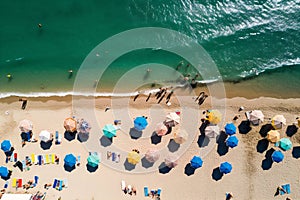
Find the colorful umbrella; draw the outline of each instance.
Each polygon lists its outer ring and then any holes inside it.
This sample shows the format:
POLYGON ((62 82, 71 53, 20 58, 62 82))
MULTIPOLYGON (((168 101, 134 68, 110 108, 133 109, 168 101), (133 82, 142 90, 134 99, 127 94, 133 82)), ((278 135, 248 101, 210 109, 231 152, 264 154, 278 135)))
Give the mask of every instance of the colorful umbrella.
POLYGON ((139 131, 141 131, 145 129, 147 127, 148 123, 145 117, 137 117, 136 119, 135 117, 134 124, 134 128, 139 131))
POLYGON ((227 162, 223 162, 222 164, 221 162, 220 169, 219 167, 220 172, 226 174, 231 172, 232 170, 232 165, 231 164, 227 162))
POLYGON ((284 138, 280 139, 280 146, 284 151, 289 150, 292 148, 292 143, 289 138, 284 138))
POLYGON ((65 131, 74 132, 77 130, 77 123, 75 119, 71 118, 66 118, 64 121, 64 128, 67 130, 65 131))
POLYGON ((253 124, 258 125, 259 123, 264 121, 264 115, 261 110, 254 110, 250 112, 249 113, 249 118, 248 120, 253 123, 253 124))
POLYGON ((267 138, 270 142, 275 143, 279 141, 280 139, 280 133, 278 131, 274 130, 270 130, 267 134, 267 138))
POLYGON ((0 176, 3 177, 7 177, 9 173, 8 169, 6 168, 8 167, 1 166, 0 169, 0 176))
POLYGON ((70 167, 74 167, 76 163, 76 157, 72 154, 67 154, 64 159, 65 165, 70 167))
POLYGON ((194 156, 190 162, 191 163, 191 167, 193 167, 195 169, 202 167, 203 163, 202 159, 198 156, 194 156))
POLYGON ((106 124, 102 130, 105 136, 109 138, 112 138, 116 136, 116 133, 117 129, 114 125, 110 124, 107 124, 107 126, 106 124))
POLYGON ((217 124, 221 121, 222 115, 218 110, 212 110, 208 112, 207 116, 207 120, 212 124, 217 124))
POLYGON ((177 166, 178 164, 178 157, 174 155, 168 155, 165 159, 165 165, 170 168, 173 168, 177 166))
POLYGON ((128 163, 130 163, 134 165, 135 165, 140 162, 140 158, 141 160, 139 153, 136 152, 136 151, 132 151, 128 153, 128 155, 127 159, 128 163))
POLYGON ((226 145, 231 148, 233 148, 237 146, 239 141, 237 137, 235 136, 230 136, 226 141, 226 145))
POLYGON ((179 124, 180 122, 180 116, 175 112, 172 112, 168 113, 165 120, 165 124, 170 127, 173 127, 179 124))
POLYGON ((225 127, 225 133, 229 135, 232 135, 236 133, 236 126, 232 123, 227 123, 225 127))
POLYGON ((99 155, 96 153, 92 153, 92 154, 88 156, 87 161, 89 166, 90 165, 92 167, 97 167, 100 161, 99 155))
POLYGON ((32 131, 33 127, 32 122, 26 119, 25 119, 21 121, 20 120, 19 126, 20 130, 22 131, 20 132, 24 132, 26 133, 30 131, 32 131))
POLYGON ((159 151, 154 149, 151 149, 147 151, 145 155, 146 160, 147 160, 152 163, 156 162, 159 158, 160 156, 160 155, 159 151))
POLYGON ((5 152, 6 152, 10 151, 11 147, 12 146, 10 141, 8 140, 4 140, 1 144, 1 149, 5 152))
POLYGON ((205 129, 205 135, 210 138, 215 138, 218 134, 219 136, 219 133, 220 131, 218 126, 214 125, 209 125, 211 126, 207 126, 205 129))
POLYGON ((83 133, 88 134, 90 132, 91 128, 90 124, 86 121, 82 119, 79 123, 79 127, 78 128, 80 133, 83 133))
POLYGON ((48 142, 51 138, 51 133, 46 130, 44 130, 40 132, 39 136, 40 140, 44 142, 48 142))
POLYGON ((165 125, 164 123, 158 123, 156 127, 156 131, 154 132, 156 132, 158 136, 162 136, 166 134, 168 130, 168 129, 165 125))
POLYGON ((272 159, 273 161, 278 163, 282 161, 283 161, 284 157, 283 153, 282 152, 278 150, 279 151, 274 151, 272 154, 272 159))
POLYGON ((281 129, 283 125, 286 125, 286 120, 284 116, 282 115, 275 115, 272 119, 271 123, 274 128, 277 129, 281 129))
POLYGON ((183 144, 188 138, 188 133, 186 131, 182 130, 178 133, 175 133, 174 136, 174 141, 178 144, 183 144))

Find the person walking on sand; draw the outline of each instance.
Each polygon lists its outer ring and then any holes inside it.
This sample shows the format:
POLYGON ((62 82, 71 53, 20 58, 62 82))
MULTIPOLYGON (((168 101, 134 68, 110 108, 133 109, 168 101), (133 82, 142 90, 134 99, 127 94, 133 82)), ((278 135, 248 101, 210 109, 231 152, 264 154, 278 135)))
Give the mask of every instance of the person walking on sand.
POLYGON ((161 87, 160 87, 158 92, 156 92, 155 97, 156 97, 161 93, 162 89, 161 87))
POLYGON ((207 97, 209 96, 205 94, 203 97, 199 98, 198 105, 202 105, 207 97))
POLYGON ((230 200, 233 199, 233 195, 231 193, 227 193, 226 196, 226 200, 230 200))
POLYGON ((151 94, 150 92, 146 100, 147 103, 149 99, 150 99, 151 95, 151 94))
POLYGON ((134 97, 133 101, 137 101, 135 100, 139 97, 140 93, 139 91, 135 97, 134 97))
POLYGON ((160 93, 157 95, 156 99, 158 99, 165 93, 166 89, 164 88, 162 88, 160 93))

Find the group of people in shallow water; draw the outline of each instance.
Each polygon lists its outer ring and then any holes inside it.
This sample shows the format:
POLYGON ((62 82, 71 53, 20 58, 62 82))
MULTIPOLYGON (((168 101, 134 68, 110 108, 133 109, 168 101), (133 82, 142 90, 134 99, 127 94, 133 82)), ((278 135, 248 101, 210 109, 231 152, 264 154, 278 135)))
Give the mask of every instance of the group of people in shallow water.
MULTIPOLYGON (((155 93, 154 98, 159 101, 157 103, 159 104, 165 97, 166 95, 166 104, 168 104, 170 100, 172 95, 173 95, 174 91, 172 89, 168 94, 168 90, 169 89, 160 87, 158 92, 155 93)), ((140 92, 138 92, 138 94, 134 97, 133 101, 137 101, 135 100, 140 96, 140 92)), ((149 93, 147 99, 146 97, 146 102, 148 102, 148 101, 152 95, 152 93, 149 93)))

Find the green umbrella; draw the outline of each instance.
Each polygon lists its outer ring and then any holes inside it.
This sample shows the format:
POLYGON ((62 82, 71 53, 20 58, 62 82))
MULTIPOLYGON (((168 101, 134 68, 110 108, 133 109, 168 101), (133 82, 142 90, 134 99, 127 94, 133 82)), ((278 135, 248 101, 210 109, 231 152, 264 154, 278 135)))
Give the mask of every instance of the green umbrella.
POLYGON ((88 165, 90 165, 92 167, 97 167, 100 161, 100 159, 98 155, 99 154, 93 153, 87 158, 88 165))
POLYGON ((110 124, 107 124, 107 126, 106 124, 102 130, 105 136, 109 138, 111 138, 117 135, 116 134, 117 129, 114 125, 110 124))
POLYGON ((286 150, 290 150, 292 147, 292 143, 289 138, 284 138, 280 139, 280 146, 282 149, 286 151, 286 150))

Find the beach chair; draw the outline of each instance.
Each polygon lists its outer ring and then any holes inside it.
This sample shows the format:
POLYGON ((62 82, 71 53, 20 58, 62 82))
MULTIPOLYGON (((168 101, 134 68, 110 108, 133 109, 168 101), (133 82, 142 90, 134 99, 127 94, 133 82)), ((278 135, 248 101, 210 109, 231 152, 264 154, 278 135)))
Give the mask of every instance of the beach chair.
POLYGON ((117 152, 114 154, 116 155, 115 160, 116 163, 119 163, 120 161, 120 154, 121 153, 117 152))
POLYGON ((41 165, 42 165, 42 155, 38 155, 38 164, 41 165))
POLYGON ((52 187, 55 188, 56 188, 57 182, 59 180, 55 179, 54 180, 52 187))
POLYGON ((66 179, 64 179, 63 183, 65 188, 68 188, 68 180, 66 179))
POLYGON ((47 153, 45 156, 45 164, 49 164, 50 162, 49 155, 47 153))
POLYGON ((35 155, 35 160, 34 164, 37 165, 38 165, 39 161, 38 159, 38 155, 35 155))
POLYGON ((112 152, 112 161, 115 161, 116 159, 116 153, 114 152, 112 152))
POLYGON ((58 190, 59 189, 60 183, 62 181, 58 180, 57 179, 57 183, 55 188, 58 190))
POLYGON ((290 184, 286 184, 281 186, 284 190, 284 191, 281 190, 279 191, 280 195, 289 194, 291 193, 290 184), (285 191, 287 192, 284 192, 285 191))
POLYGON ((144 189, 144 195, 145 197, 149 196, 149 192, 148 187, 145 186, 144 189))
POLYGON ((22 183, 22 179, 18 179, 17 183, 17 187, 20 188, 22 188, 23 184, 22 183))
POLYGON ((18 179, 14 178, 12 180, 12 187, 16 188, 17 184, 17 180, 18 179))
POLYGON ((123 179, 121 182, 121 187, 122 191, 125 191, 126 187, 125 181, 123 179))
POLYGON ((158 196, 162 195, 161 194, 161 188, 158 188, 157 193, 158 196))
POLYGON ((59 186, 58 190, 61 191, 62 189, 63 181, 61 180, 60 179, 59 186))
POLYGON ((26 168, 26 161, 24 159, 22 162, 22 167, 24 171, 26 168))
POLYGON ((8 188, 9 182, 10 181, 6 181, 4 185, 4 189, 8 188))
POLYGON ((17 153, 14 153, 14 162, 17 162, 17 153))

